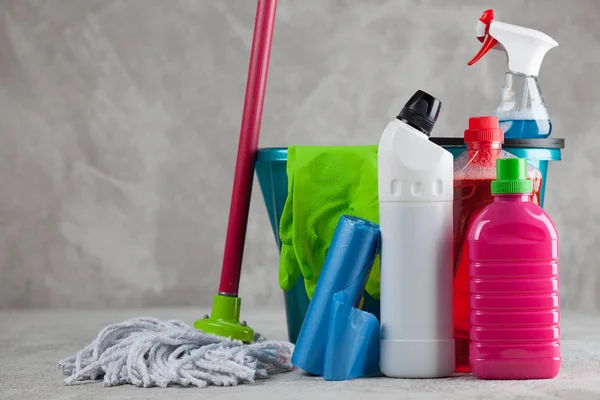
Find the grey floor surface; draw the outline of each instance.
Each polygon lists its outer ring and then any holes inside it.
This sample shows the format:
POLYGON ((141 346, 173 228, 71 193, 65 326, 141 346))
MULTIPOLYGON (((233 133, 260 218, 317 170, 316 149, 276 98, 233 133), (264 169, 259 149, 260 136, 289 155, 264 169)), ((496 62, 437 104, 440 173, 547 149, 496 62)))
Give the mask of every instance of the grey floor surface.
MULTIPOLYGON (((398 380, 382 378, 361 379, 347 382, 326 382, 319 378, 307 376, 298 371, 281 374, 255 384, 233 387, 143 389, 127 386, 105 389, 101 382, 84 383, 69 387, 64 386, 55 364, 58 359, 73 354, 95 337, 100 329, 110 323, 137 316, 152 316, 165 319, 181 319, 189 323, 205 313, 207 309, 154 309, 132 310, 66 311, 56 310, 0 311, 0 399, 70 399, 194 399, 209 398, 246 400, 276 398, 312 400, 324 398, 339 399, 391 398, 396 399, 487 399, 600 399, 600 316, 563 313, 562 329, 563 365, 558 379, 544 381, 500 382, 479 381, 470 376, 459 376, 437 380, 398 380)), ((285 318, 282 310, 243 310, 244 317, 254 327, 272 339, 285 339, 285 318)))

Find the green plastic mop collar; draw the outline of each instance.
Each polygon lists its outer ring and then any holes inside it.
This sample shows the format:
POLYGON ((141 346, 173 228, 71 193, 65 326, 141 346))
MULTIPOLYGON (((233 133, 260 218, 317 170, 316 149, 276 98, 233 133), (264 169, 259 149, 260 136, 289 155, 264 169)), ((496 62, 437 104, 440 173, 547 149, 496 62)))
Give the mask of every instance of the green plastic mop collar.
POLYGON ((219 294, 217 294, 214 298, 212 311, 210 316, 196 321, 194 327, 207 333, 218 336, 225 337, 250 343, 254 341, 254 330, 246 325, 245 322, 240 322, 240 316, 241 298, 219 294))

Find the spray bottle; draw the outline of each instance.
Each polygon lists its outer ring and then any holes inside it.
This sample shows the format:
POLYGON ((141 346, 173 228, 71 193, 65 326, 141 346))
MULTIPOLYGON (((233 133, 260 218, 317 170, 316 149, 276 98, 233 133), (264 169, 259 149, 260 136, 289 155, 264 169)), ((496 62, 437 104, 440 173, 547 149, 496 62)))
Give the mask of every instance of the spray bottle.
POLYGON ((478 40, 483 43, 481 49, 467 65, 472 65, 480 59, 492 48, 506 52, 508 60, 508 71, 505 76, 505 83, 501 93, 501 97, 494 114, 500 121, 500 127, 504 132, 504 137, 508 139, 519 138, 544 138, 550 135, 552 127, 549 115, 543 100, 537 78, 543 59, 547 52, 559 44, 547 35, 539 31, 494 20, 494 11, 490 9, 485 11, 479 20, 476 29, 478 40))
POLYGON ((380 369, 385 376, 400 378, 433 378, 450 376, 454 371, 454 345, 452 311, 452 293, 453 155, 428 139, 442 106, 439 100, 422 91, 417 91, 406 104, 397 117, 388 123, 381 137, 378 150, 378 187, 380 214, 381 250, 381 293, 380 300, 381 314, 380 369))

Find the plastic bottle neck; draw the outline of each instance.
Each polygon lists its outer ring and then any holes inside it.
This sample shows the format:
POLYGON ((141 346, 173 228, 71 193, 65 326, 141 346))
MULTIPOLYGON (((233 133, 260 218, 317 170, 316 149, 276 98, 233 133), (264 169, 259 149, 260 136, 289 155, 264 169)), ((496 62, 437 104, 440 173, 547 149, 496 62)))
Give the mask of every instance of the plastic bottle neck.
POLYGON ((467 142, 466 144, 467 150, 471 151, 490 150, 501 150, 502 148, 502 143, 500 142, 467 142))
POLYGON ((532 194, 530 193, 526 194, 519 193, 515 194, 493 194, 494 202, 531 202, 532 200, 532 194))
POLYGON ((506 72, 505 76, 505 80, 503 90, 512 89, 516 89, 523 90, 525 85, 529 85, 533 84, 539 90, 537 78, 536 76, 532 76, 519 73, 510 72, 506 72))

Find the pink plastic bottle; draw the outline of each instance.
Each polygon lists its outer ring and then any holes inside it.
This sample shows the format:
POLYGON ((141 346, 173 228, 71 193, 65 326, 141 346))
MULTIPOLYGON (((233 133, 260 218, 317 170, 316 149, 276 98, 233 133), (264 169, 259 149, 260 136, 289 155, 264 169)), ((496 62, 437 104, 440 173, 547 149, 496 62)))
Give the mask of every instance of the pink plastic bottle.
POLYGON ((494 202, 486 206, 471 224, 468 235, 470 266, 470 303, 471 307, 470 358, 473 374, 479 379, 545 379, 555 377, 559 372, 561 360, 559 337, 559 293, 558 236, 556 228, 547 213, 531 201, 532 183, 526 176, 526 163, 523 158, 497 159, 497 178, 490 184, 494 202))

